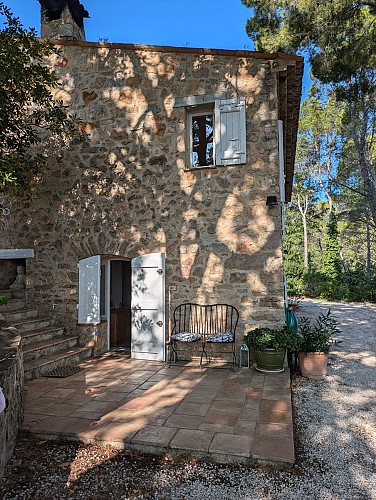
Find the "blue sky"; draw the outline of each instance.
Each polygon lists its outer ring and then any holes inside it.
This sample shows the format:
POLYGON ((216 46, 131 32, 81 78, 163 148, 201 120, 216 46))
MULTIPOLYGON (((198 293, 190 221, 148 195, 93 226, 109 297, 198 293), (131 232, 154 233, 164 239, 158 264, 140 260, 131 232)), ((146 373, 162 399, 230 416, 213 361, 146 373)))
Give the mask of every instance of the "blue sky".
MULTIPOLYGON (((111 42, 213 48, 254 50, 253 43, 247 36, 245 30, 246 21, 251 15, 251 10, 243 5, 240 0, 81 0, 91 17, 85 20, 86 40, 91 41, 97 41, 104 38, 111 42)), ((6 4, 20 20, 25 27, 35 27, 39 34, 40 26, 40 5, 38 0, 4 0, 6 4)), ((305 95, 310 85, 309 76, 305 75, 303 89, 305 95)))

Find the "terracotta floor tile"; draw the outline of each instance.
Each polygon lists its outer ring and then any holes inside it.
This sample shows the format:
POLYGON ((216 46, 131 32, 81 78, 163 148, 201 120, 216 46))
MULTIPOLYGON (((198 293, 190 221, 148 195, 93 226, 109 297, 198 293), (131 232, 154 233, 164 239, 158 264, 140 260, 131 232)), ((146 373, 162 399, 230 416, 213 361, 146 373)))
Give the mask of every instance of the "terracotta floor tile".
POLYGON ((64 430, 64 436, 76 436, 83 439, 93 439, 95 436, 107 423, 101 421, 84 418, 78 418, 69 425, 64 430))
POLYGON ((255 429, 255 435, 260 436, 267 438, 275 437, 280 438, 293 438, 293 428, 292 423, 266 423, 258 422, 255 429))
POLYGON ((108 402, 119 403, 123 401, 127 395, 122 392, 113 392, 107 391, 107 392, 95 395, 95 399, 93 400, 100 402, 108 402))
POLYGON ((171 448, 175 448, 185 450, 200 451, 207 452, 213 438, 214 434, 213 432, 200 430, 193 430, 179 429, 176 433, 170 444, 171 448))
POLYGON ((93 400, 93 395, 83 393, 79 391, 76 391, 76 392, 62 399, 63 403, 76 404, 80 406, 81 406, 93 400))
POLYGON ((30 430, 34 433, 38 433, 43 434, 43 433, 56 435, 62 432, 76 420, 76 418, 69 417, 49 416, 47 418, 40 421, 31 426, 30 430))
POLYGON ((233 388, 232 390, 225 390, 221 389, 216 395, 215 398, 216 400, 220 400, 238 402, 243 402, 246 396, 246 392, 242 387, 239 391, 233 388))
POLYGON ((239 420, 248 420, 252 422, 256 422, 259 418, 259 406, 260 405, 256 404, 251 406, 248 405, 243 407, 239 413, 239 420))
POLYGON ((243 407, 243 403, 238 401, 234 401, 218 400, 216 398, 210 406, 210 411, 212 412, 216 412, 225 413, 231 415, 236 414, 234 415, 239 415, 239 413, 243 407))
POLYGON ((156 373, 156 374, 149 378, 148 382, 156 382, 163 381, 167 380, 169 384, 171 382, 171 378, 175 378, 176 375, 174 374, 175 375, 162 374, 159 372, 156 373))
POLYGON ((157 418, 163 418, 165 417, 166 419, 173 413, 177 406, 162 407, 151 405, 147 408, 149 414, 157 418))
POLYGON ((262 389, 264 385, 264 381, 262 380, 252 380, 249 385, 250 389, 262 389))
POLYGON ((225 413, 221 413, 209 411, 205 417, 204 418, 203 423, 205 424, 226 425, 226 426, 235 427, 238 421, 238 416, 236 415, 230 415, 225 413))
POLYGON ((131 441, 135 443, 141 443, 157 445, 165 447, 168 447, 170 443, 177 431, 177 429, 172 427, 146 426, 139 431, 132 439, 131 441))
POLYGON ((203 420, 203 416, 189 415, 173 414, 165 421, 165 425, 169 427, 176 427, 186 429, 198 429, 203 420))
POLYGON ((68 416, 75 412, 76 410, 80 408, 80 406, 79 405, 60 403, 56 403, 56 404, 46 407, 48 408, 40 409, 40 413, 47 415, 54 416, 62 416, 60 417, 68 416))
POLYGON ((289 389, 290 385, 290 381, 282 379, 281 380, 275 379, 266 378, 264 382, 263 388, 269 390, 289 389))
POLYGON ((91 401, 85 404, 78 409, 78 411, 88 412, 95 411, 100 411, 104 412, 112 410, 115 406, 116 403, 112 402, 114 401, 100 401, 95 398, 91 401))
POLYGON ((143 384, 138 388, 141 390, 145 390, 146 394, 150 397, 159 395, 164 389, 170 385, 170 381, 166 380, 157 381, 151 382, 149 380, 143 384))
POLYGON ((274 400, 285 401, 291 401, 291 395, 290 390, 265 390, 265 388, 262 392, 262 399, 274 400))
POLYGON ((111 441, 120 442, 125 442, 130 441, 133 436, 141 429, 147 424, 140 419, 135 420, 130 422, 111 422, 106 426, 101 428, 95 435, 95 440, 107 442, 113 442, 111 441))
POLYGON ((123 381, 125 382, 120 382, 109 388, 108 392, 122 392, 128 394, 133 391, 137 389, 139 386, 139 384, 130 383, 127 381, 123 381))
POLYGON ((144 408, 149 406, 154 402, 155 398, 155 396, 149 396, 144 392, 146 391, 141 391, 144 395, 139 396, 137 397, 133 397, 133 393, 132 393, 123 400, 123 406, 128 409, 132 410, 133 409, 135 410, 144 408))
POLYGON ((101 443, 116 443, 130 441, 138 444, 191 451, 211 452, 218 455, 248 457, 251 449, 256 458, 292 463, 294 453, 291 414, 291 398, 289 372, 269 376, 246 369, 217 368, 214 363, 201 371, 197 361, 169 368, 163 363, 149 362, 111 353, 103 357, 83 363, 85 370, 67 379, 39 379, 26 383, 26 395, 24 428, 36 433, 57 435, 97 441, 101 443))
POLYGON ((25 402, 29 402, 34 400, 35 399, 44 395, 46 391, 40 391, 32 389, 29 389, 26 385, 25 390, 25 402))
POLYGON ((291 423, 292 421, 291 416, 291 412, 289 411, 284 411, 264 410, 260 409, 258 417, 258 421, 260 422, 281 423, 291 423))
POLYGON ((206 404, 210 404, 214 401, 215 395, 212 394, 210 395, 199 393, 194 392, 196 391, 192 391, 192 392, 187 394, 187 395, 184 399, 184 403, 195 403, 206 404))
POLYGON ((223 423, 219 424, 203 423, 201 423, 198 429, 200 430, 207 431, 214 433, 220 432, 228 434, 234 434, 236 430, 236 426, 234 426, 224 425, 223 423))
POLYGON ((156 375, 160 375, 165 374, 169 376, 176 376, 180 374, 184 369, 183 367, 178 367, 174 366, 168 367, 168 366, 159 370, 156 375))
POLYGON ((294 463, 295 461, 294 446, 292 438, 279 438, 265 439, 265 436, 257 435, 254 439, 251 452, 253 457, 256 458, 266 460, 282 461, 288 463, 294 463))
POLYGON ((292 405, 291 400, 287 401, 287 400, 282 401, 278 400, 268 400, 262 399, 260 402, 260 409, 264 410, 285 411, 291 411, 292 405))
POLYGON ((249 436, 253 436, 254 435, 257 423, 256 418, 254 421, 247 419, 239 419, 237 425, 235 429, 235 433, 237 434, 249 436))
POLYGON ((160 408, 174 408, 174 409, 182 402, 182 398, 180 397, 173 397, 163 396, 161 395, 160 397, 153 400, 152 405, 153 406, 160 408))
POLYGON ((38 422, 39 422, 49 417, 46 415, 39 414, 35 413, 36 414, 30 413, 25 413, 23 421, 21 427, 22 430, 30 430, 30 428, 38 422))
POLYGON ((192 393, 204 395, 214 395, 214 396, 219 392, 220 388, 221 387, 214 387, 210 385, 204 386, 206 385, 196 385, 190 392, 192 393))
POLYGON ((218 453, 228 455, 234 455, 246 457, 250 457, 251 451, 252 438, 251 436, 220 433, 216 433, 209 448, 209 452, 214 453, 218 453))
POLYGON ((193 403, 187 402, 189 403, 182 402, 177 408, 174 413, 179 414, 189 415, 204 416, 206 415, 209 409, 210 405, 206 404, 193 403))
POLYGON ((250 388, 246 393, 246 399, 261 399, 262 395, 262 390, 260 389, 250 388))
POLYGON ((56 404, 56 399, 43 396, 39 397, 29 401, 25 402, 25 412, 38 413, 38 410, 45 409, 55 404, 56 404))
POLYGON ((76 392, 76 389, 56 388, 51 389, 46 395, 47 397, 51 398, 55 398, 62 399, 76 392))

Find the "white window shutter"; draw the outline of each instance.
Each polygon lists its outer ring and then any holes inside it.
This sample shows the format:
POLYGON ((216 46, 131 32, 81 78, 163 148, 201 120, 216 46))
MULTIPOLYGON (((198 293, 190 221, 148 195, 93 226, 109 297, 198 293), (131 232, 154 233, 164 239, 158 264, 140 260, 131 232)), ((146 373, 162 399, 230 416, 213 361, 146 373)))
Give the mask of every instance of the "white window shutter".
POLYGON ((246 163, 246 114, 245 97, 232 99, 222 100, 215 101, 215 153, 217 165, 233 165, 246 163))

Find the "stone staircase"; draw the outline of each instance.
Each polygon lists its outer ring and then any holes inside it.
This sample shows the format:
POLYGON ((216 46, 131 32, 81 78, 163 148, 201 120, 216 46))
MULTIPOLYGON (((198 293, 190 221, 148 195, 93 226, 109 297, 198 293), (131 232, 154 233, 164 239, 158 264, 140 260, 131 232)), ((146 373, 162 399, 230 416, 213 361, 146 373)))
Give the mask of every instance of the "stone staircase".
POLYGON ((63 366, 76 364, 82 360, 92 356, 92 348, 79 346, 78 336, 71 335, 67 334, 64 327, 58 326, 54 326, 51 318, 39 317, 36 309, 27 308, 25 303, 24 292, 19 291, 15 292, 8 290, 0 290, 0 295, 4 295, 8 297, 8 304, 0 306, 0 320, 5 321, 8 327, 15 327, 22 340, 21 343, 23 354, 24 364, 25 380, 30 380, 39 377, 53 369, 63 366))

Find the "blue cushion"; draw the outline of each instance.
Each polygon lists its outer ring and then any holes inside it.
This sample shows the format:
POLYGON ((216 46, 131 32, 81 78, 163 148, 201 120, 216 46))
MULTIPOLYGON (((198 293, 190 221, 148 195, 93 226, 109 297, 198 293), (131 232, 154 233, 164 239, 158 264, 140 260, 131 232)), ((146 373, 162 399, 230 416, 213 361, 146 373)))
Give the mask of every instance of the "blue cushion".
POLYGON ((173 340, 185 342, 193 342, 197 341, 201 339, 201 335, 195 333, 185 332, 176 332, 178 333, 172 335, 171 338, 173 340))
POLYGON ((234 342, 234 334, 231 332, 221 332, 213 334, 212 334, 208 336, 207 341, 208 342, 225 343, 229 343, 234 342))

